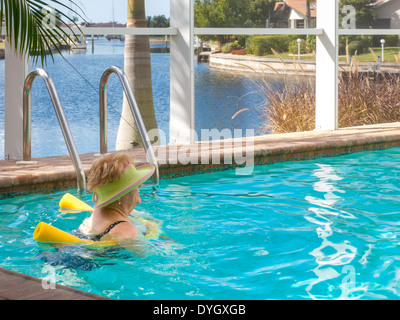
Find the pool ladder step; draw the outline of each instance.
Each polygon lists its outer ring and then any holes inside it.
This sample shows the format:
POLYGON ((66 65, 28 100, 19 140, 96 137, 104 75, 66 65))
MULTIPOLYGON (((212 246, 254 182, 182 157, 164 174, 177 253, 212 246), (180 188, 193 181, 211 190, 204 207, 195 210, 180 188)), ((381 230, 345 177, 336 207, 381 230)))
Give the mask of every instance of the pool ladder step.
MULTIPOLYGON (((44 81, 50 97, 65 141, 74 166, 77 178, 77 186, 78 190, 86 190, 86 179, 84 170, 62 107, 53 81, 49 74, 44 69, 36 68, 28 74, 24 82, 23 95, 23 161, 17 162, 20 164, 28 164, 33 163, 31 160, 31 90, 34 79, 39 75, 44 81)), ((138 128, 146 153, 147 161, 155 166, 156 170, 152 177, 153 189, 157 190, 159 183, 159 174, 158 163, 156 158, 142 119, 140 112, 126 76, 124 72, 119 68, 115 66, 111 66, 104 71, 101 78, 100 85, 100 154, 107 154, 107 136, 106 131, 107 127, 106 116, 106 90, 108 79, 112 73, 116 73, 121 82, 130 107, 138 128)))

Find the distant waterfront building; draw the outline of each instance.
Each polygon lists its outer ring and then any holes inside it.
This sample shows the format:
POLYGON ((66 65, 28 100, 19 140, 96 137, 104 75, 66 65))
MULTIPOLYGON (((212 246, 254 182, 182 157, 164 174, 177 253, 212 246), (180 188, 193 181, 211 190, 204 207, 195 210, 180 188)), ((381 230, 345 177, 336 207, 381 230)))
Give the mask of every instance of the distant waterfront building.
MULTIPOLYGON (((284 0, 286 1, 276 2, 273 12, 271 15, 270 27, 287 28, 305 28, 307 25, 307 11, 306 0, 284 0)), ((316 26, 316 0, 311 1, 310 10, 310 20, 311 24, 310 27, 313 28, 316 26)))
MULTIPOLYGON (((269 22, 269 26, 275 28, 305 28, 307 24, 307 11, 306 0, 285 0, 276 3, 269 22)), ((375 9, 377 18, 375 26, 376 29, 400 29, 400 0, 378 0, 370 5, 375 9)), ((310 10, 311 29, 316 26, 317 6, 316 0, 311 1, 310 10)))
POLYGON ((376 24, 375 28, 384 29, 400 29, 400 0, 379 0, 372 4, 375 10, 377 17, 376 24))

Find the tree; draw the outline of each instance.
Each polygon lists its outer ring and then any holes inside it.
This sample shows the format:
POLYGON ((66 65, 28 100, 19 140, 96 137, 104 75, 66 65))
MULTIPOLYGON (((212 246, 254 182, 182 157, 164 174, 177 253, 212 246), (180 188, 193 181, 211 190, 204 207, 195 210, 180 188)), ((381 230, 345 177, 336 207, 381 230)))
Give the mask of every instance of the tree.
MULTIPOLYGON (((59 10, 54 8, 56 6, 71 11, 74 15, 79 17, 85 21, 81 14, 57 0, 0 0, 0 34, 3 27, 1 22, 5 19, 5 34, 12 48, 21 55, 29 54, 31 52, 35 52, 34 63, 40 58, 43 66, 46 62, 48 52, 52 59, 54 50, 61 54, 59 47, 64 43, 62 39, 69 36, 59 24, 67 25, 70 23, 79 28, 75 21, 59 10)), ((73 1, 70 2, 76 5, 73 1)))
POLYGON ((377 1, 375 0, 343 0, 339 2, 339 21, 342 21, 343 16, 342 10, 345 5, 349 5, 353 6, 356 12, 356 28, 361 29, 373 28, 375 23, 376 17, 376 13, 371 5, 377 1))
POLYGON ((276 0, 251 0, 249 3, 249 8, 248 6, 249 11, 248 14, 249 18, 253 23, 252 22, 252 27, 258 28, 262 28, 266 26, 266 18, 267 20, 268 18, 270 22, 271 10, 272 12, 275 5, 276 0))
MULTIPOLYGON (((145 125, 147 131, 158 130, 154 108, 152 91, 151 66, 149 36, 127 35, 125 37, 124 66, 124 71, 127 76, 145 125)), ((124 94, 123 102, 122 115, 118 130, 116 146, 116 150, 124 150, 139 146, 143 146, 139 132, 126 98, 124 94)), ((147 24, 145 12, 145 4, 144 0, 128 0, 128 15, 127 28, 144 28, 147 24)))
MULTIPOLYGON (((270 12, 273 8, 276 0, 243 0, 239 1, 235 0, 195 0, 195 26, 205 28, 209 27, 220 28, 245 27, 265 27, 266 21, 270 16, 270 12)), ((220 44, 220 45, 230 41, 232 37, 230 36, 217 36, 211 38, 216 39, 220 44)), ((203 39, 207 39, 207 37, 202 37, 203 39)))
POLYGON ((156 28, 170 27, 169 26, 170 24, 169 19, 166 18, 165 15, 158 15, 153 17, 149 16, 147 18, 147 27, 156 28))
POLYGON ((306 28, 311 28, 311 0, 306 0, 306 28))
MULTIPOLYGON (((376 13, 372 6, 372 4, 376 2, 375 0, 343 0, 339 2, 339 24, 346 15, 347 15, 347 11, 342 12, 344 6, 350 5, 354 8, 356 13, 355 20, 355 24, 356 28, 360 29, 364 29, 373 28, 375 24, 376 18, 376 13)), ((346 40, 348 43, 348 47, 351 55, 353 55, 356 49, 358 54, 368 52, 368 48, 372 46, 373 42, 373 36, 369 36, 363 35, 360 36, 356 35, 352 35, 348 36, 339 36, 339 54, 346 54, 346 40)))

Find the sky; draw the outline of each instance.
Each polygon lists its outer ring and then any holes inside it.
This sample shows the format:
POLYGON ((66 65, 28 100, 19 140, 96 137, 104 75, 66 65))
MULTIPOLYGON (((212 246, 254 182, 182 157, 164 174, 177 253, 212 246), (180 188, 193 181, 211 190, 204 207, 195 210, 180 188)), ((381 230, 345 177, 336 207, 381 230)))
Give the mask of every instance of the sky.
MULTIPOLYGON (((114 21, 121 23, 126 23, 127 17, 127 0, 73 0, 73 2, 78 4, 82 8, 85 13, 87 17, 87 22, 109 22, 113 20, 113 10, 114 12, 114 21)), ((146 16, 165 15, 168 19, 170 15, 170 0, 145 0, 146 10, 146 16)), ((67 1, 61 1, 66 4, 70 1, 66 0, 67 1)), ((77 8, 72 4, 73 9, 77 8)))

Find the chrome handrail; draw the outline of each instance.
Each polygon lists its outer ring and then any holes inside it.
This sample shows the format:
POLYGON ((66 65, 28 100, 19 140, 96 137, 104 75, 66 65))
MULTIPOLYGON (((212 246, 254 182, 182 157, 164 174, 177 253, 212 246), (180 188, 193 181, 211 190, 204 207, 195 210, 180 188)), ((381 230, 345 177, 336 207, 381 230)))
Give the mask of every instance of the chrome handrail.
POLYGON ((40 76, 44 81, 51 99, 63 135, 77 175, 77 185, 78 189, 86 189, 86 184, 85 173, 76 148, 62 107, 53 81, 49 74, 44 69, 36 68, 28 74, 24 82, 23 97, 23 157, 24 161, 31 161, 31 90, 33 82, 36 76, 40 76))
POLYGON ((136 123, 145 149, 147 162, 155 166, 155 171, 152 177, 152 180, 155 185, 153 189, 157 189, 159 184, 159 172, 158 163, 152 146, 144 124, 137 104, 125 73, 119 68, 115 66, 109 66, 104 72, 100 81, 100 88, 99 92, 100 96, 100 154, 107 154, 107 111, 106 107, 107 103, 107 83, 109 78, 112 73, 116 73, 120 80, 133 116, 136 123))

